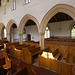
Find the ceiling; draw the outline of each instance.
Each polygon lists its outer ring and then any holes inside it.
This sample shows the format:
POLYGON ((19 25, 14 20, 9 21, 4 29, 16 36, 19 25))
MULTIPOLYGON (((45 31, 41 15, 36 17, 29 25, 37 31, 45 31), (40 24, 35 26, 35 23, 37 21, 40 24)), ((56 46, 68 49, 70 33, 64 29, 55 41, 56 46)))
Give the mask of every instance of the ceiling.
POLYGON ((28 20, 25 26, 29 26, 36 25, 36 23, 34 21, 30 20, 28 20))
POLYGON ((50 21, 47 23, 56 22, 65 21, 69 20, 73 20, 70 16, 64 13, 58 12, 60 13, 58 13, 52 17, 50 21))
MULTIPOLYGON (((58 12, 60 13, 58 13, 52 17, 50 21, 47 23, 58 22, 70 20, 73 20, 70 16, 64 13, 58 12)), ((31 20, 28 20, 26 24, 26 26, 30 26, 35 25, 37 24, 33 21, 31 20)))
POLYGON ((16 24, 13 24, 12 26, 13 28, 17 28, 16 24))

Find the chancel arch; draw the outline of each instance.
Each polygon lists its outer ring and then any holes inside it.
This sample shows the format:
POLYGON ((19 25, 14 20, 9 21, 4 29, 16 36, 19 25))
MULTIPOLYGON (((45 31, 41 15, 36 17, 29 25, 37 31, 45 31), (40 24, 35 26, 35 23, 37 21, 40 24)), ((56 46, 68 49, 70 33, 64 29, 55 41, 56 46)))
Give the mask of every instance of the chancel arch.
MULTIPOLYGON (((45 29, 48 23, 51 19, 52 17, 58 13, 61 13, 59 14, 63 13, 70 16, 69 18, 71 19, 72 17, 72 20, 75 20, 75 15, 74 17, 75 13, 75 8, 69 5, 65 4, 58 4, 56 5, 48 11, 44 17, 43 18, 41 22, 39 27, 40 29, 39 28, 40 32, 40 45, 42 48, 43 50, 44 46, 44 39, 45 29)), ((58 28, 61 30, 61 27, 58 28)), ((57 20, 55 16, 54 18, 57 20)), ((53 34, 53 36, 54 36, 54 35, 53 34)))
POLYGON ((17 26, 16 22, 14 20, 10 20, 7 25, 6 27, 7 35, 7 39, 9 42, 17 42, 18 40, 19 38, 17 26), (16 40, 17 40, 17 41, 16 41, 16 40))
MULTIPOLYGON (((20 22, 18 30, 19 30, 19 36, 20 38, 19 38, 19 41, 21 45, 23 43, 23 40, 26 41, 27 40, 26 37, 23 39, 24 34, 27 34, 28 35, 28 34, 32 34, 31 36, 31 40, 34 40, 35 42, 34 35, 33 35, 34 34, 33 32, 35 32, 36 29, 36 32, 40 32, 38 31, 39 24, 37 20, 35 17, 33 17, 32 15, 29 15, 29 14, 25 15, 20 22), (32 33, 29 30, 31 30, 32 31, 32 33), (27 27, 27 28, 26 28, 27 27), (34 27, 34 28, 33 27, 34 27), (32 28, 33 28, 33 29, 32 28), (32 30, 31 29, 32 29, 32 30), (34 31, 33 30, 34 30, 34 31), (28 31, 28 32, 27 32, 28 31), (33 33, 33 34, 32 34, 33 33), (25 39, 25 40, 24 40, 25 39)), ((38 35, 39 36, 39 35, 38 35)))

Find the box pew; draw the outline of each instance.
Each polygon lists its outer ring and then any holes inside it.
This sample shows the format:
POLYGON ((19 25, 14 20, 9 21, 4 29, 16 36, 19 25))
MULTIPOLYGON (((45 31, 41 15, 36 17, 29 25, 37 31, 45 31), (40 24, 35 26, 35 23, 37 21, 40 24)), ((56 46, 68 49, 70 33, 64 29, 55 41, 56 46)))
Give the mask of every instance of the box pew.
POLYGON ((61 54, 58 50, 57 48, 56 50, 52 52, 53 55, 56 60, 58 60, 61 55, 61 54))
POLYGON ((22 48, 31 46, 29 45, 24 45, 26 44, 15 47, 17 49, 22 50, 22 48))
POLYGON ((0 57, 0 75, 6 75, 12 75, 12 61, 10 60, 5 52, 3 52, 2 55, 2 57, 0 57), (6 74, 5 73, 5 69, 7 72, 6 74))
POLYGON ((64 61, 68 63, 73 64, 74 61, 74 57, 71 55, 70 55, 68 51, 64 54, 63 59, 64 61))
POLYGON ((33 56, 39 53, 40 51, 40 47, 36 47, 31 49, 32 48, 26 48, 28 47, 24 48, 23 49, 24 53, 23 51, 24 55, 25 62, 30 63, 32 63, 33 56))
POLYGON ((12 62, 8 57, 7 53, 3 52, 2 55, 2 57, 5 57, 5 65, 3 65, 3 68, 6 69, 11 69, 12 67, 12 62))
POLYGON ((73 69, 74 68, 75 70, 74 66, 75 68, 75 65, 74 65, 64 62, 54 59, 47 58, 43 57, 40 55, 38 56, 39 62, 38 60, 39 66, 39 67, 43 67, 49 70, 51 70, 61 75, 74 75, 75 73, 75 71, 71 69, 73 69))
POLYGON ((34 46, 39 47, 39 44, 35 42, 30 42, 26 41, 22 43, 28 45, 29 44, 31 46, 36 45, 34 46))
POLYGON ((23 51, 24 52, 22 48, 26 48, 24 47, 31 48, 35 48, 35 46, 31 46, 28 45, 24 46, 18 47, 18 49, 15 48, 15 46, 12 46, 10 51, 10 55, 18 59, 23 60, 24 60, 25 53, 24 55, 23 51))
POLYGON ((10 51, 10 55, 18 59, 21 59, 22 61, 23 55, 23 51, 15 48, 16 47, 12 46, 10 51))
POLYGON ((17 67, 17 72, 14 74, 12 75, 36 75, 36 74, 32 68, 31 64, 26 64, 28 63, 21 62, 21 64, 18 64, 17 67))
POLYGON ((16 46, 20 44, 18 43, 8 43, 6 44, 5 45, 6 53, 10 53, 10 50, 11 46, 15 45, 13 46, 16 46))
POLYGON ((3 66, 5 63, 5 57, 0 57, 0 66, 3 66))
POLYGON ((2 49, 3 48, 5 43, 9 43, 9 42, 4 40, 0 40, 0 49, 2 49))

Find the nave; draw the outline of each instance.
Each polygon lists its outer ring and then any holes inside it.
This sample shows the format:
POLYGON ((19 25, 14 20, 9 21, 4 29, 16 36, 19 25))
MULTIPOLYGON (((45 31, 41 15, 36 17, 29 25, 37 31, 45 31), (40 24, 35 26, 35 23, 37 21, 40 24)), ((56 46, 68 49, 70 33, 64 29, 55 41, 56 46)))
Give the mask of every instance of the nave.
POLYGON ((31 54, 32 52, 34 56, 35 54, 39 53, 39 51, 35 52, 34 49, 36 47, 38 47, 38 44, 30 42, 24 42, 24 44, 20 45, 18 44, 20 43, 10 43, 7 41, 1 41, 5 44, 3 45, 4 44, 0 43, 1 44, 0 51, 0 72, 1 70, 0 75, 13 75, 11 74, 16 75, 51 75, 49 74, 54 75, 59 75, 57 73, 50 71, 42 67, 40 67, 36 65, 37 66, 33 65, 34 64, 30 61, 29 60, 31 59, 27 60, 29 59, 25 59, 20 55, 22 54, 18 53, 21 49, 22 51, 23 46, 25 47, 23 48, 30 46, 31 46, 31 47, 33 51, 33 53, 30 49, 31 54), (11 51, 13 46, 17 48, 14 49, 16 49, 18 54, 14 54, 14 50, 13 52, 13 55, 11 55, 10 51, 11 51), (6 47, 5 45, 6 43, 6 47), (21 56, 21 59, 20 57, 21 56))

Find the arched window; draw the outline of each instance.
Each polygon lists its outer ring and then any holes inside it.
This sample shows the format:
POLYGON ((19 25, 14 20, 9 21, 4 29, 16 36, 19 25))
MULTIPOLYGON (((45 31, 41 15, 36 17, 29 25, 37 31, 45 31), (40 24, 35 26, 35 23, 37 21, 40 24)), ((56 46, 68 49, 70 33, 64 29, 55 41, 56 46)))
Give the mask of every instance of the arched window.
POLYGON ((26 0, 26 4, 31 2, 30 1, 30 0, 26 0))
POLYGON ((50 31, 48 27, 46 27, 45 32, 44 38, 50 38, 50 31))
POLYGON ((6 29, 4 29, 4 38, 8 37, 6 35, 6 29))
POLYGON ((13 10, 17 9, 16 8, 16 0, 13 0, 13 10))
POLYGON ((75 38, 75 23, 74 26, 72 28, 71 33, 71 37, 74 38, 75 38))
POLYGON ((15 10, 16 8, 16 0, 12 0, 11 2, 12 8, 11 10, 15 10))

